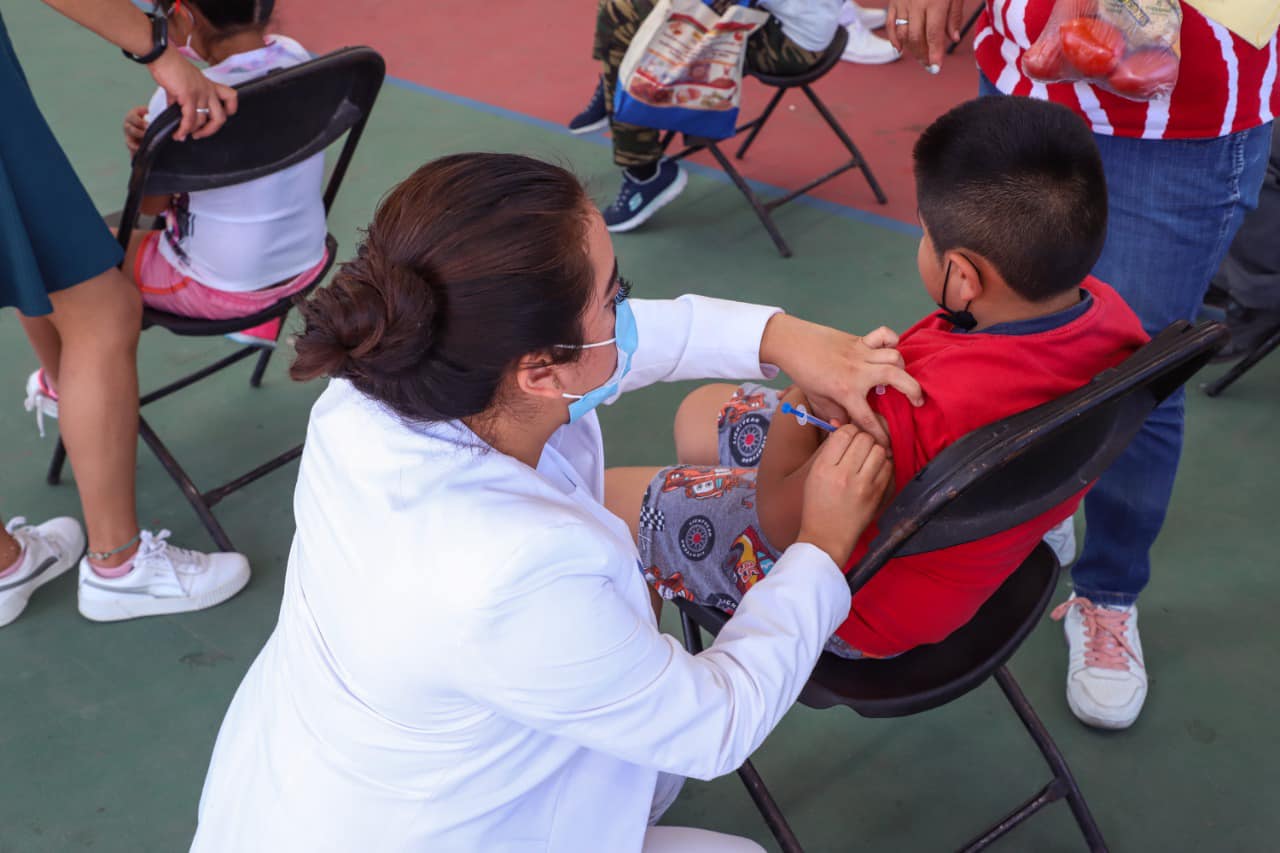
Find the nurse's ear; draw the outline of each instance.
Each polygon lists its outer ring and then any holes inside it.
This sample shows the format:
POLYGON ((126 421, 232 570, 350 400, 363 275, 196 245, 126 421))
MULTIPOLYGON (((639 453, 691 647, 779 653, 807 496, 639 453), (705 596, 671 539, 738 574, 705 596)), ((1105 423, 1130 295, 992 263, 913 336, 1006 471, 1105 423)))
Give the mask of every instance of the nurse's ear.
POLYGON ((520 393, 532 396, 552 398, 560 400, 563 389, 559 376, 562 365, 554 363, 544 355, 535 354, 521 358, 514 372, 513 380, 516 388, 520 393))

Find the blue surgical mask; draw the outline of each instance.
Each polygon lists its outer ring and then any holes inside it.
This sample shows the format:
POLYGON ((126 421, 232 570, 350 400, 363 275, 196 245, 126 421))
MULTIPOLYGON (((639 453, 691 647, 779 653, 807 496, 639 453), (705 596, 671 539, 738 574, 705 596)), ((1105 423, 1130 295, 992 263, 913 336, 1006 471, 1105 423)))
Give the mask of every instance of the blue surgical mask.
POLYGON ((624 297, 616 304, 615 333, 613 338, 595 343, 582 345, 578 349, 587 349, 614 344, 618 350, 617 367, 613 375, 601 386, 583 395, 562 393, 562 397, 574 401, 568 406, 570 424, 575 422, 606 400, 618 393, 620 382, 630 369, 632 357, 638 346, 638 336, 634 316, 628 301, 624 297))

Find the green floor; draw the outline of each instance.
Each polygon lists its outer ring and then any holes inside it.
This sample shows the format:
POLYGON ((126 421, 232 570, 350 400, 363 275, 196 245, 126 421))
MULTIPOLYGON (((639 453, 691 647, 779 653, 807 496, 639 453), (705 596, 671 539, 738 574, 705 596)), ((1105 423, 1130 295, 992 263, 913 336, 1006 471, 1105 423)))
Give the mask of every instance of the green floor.
MULTIPOLYGON (((1057 625, 1042 625, 1011 665, 1071 762, 1114 849, 1128 851, 1272 850, 1280 847, 1274 762, 1280 753, 1273 717, 1280 695, 1274 671, 1280 586, 1276 531, 1280 357, 1275 357, 1220 401, 1190 395, 1189 445, 1165 534, 1155 549, 1156 582, 1143 600, 1142 623, 1152 679, 1149 707, 1133 730, 1113 735, 1086 730, 1072 719, 1062 698, 1064 651, 1057 625)), ((109 625, 90 624, 76 614, 72 575, 44 588, 21 619, 0 633, 0 851, 173 851, 188 844, 212 740, 231 693, 274 623, 291 534, 292 467, 227 500, 218 515, 255 568, 254 581, 238 598, 209 612, 109 625)), ((870 722, 843 711, 794 710, 755 758, 808 850, 943 850, 956 845, 1043 784, 1044 766, 993 686, 988 685, 944 709, 906 720, 870 722)), ((860 331, 883 322, 903 327, 930 308, 914 279, 913 238, 804 205, 790 206, 778 217, 797 253, 791 261, 779 259, 741 199, 724 182, 695 175, 685 196, 643 232, 617 241, 622 266, 644 296, 701 293, 781 304, 794 313, 860 331)), ((561 133, 389 85, 337 204, 332 225, 345 253, 384 189, 424 160, 449 152, 478 149, 529 152, 571 164, 603 196, 614 181, 605 148, 561 133)), ((118 129, 123 112, 149 95, 148 77, 38 4, 3 1, 5 19, 48 117, 101 208, 120 206, 126 165, 118 129)), ((249 389, 246 371, 232 371, 147 412, 198 482, 211 483, 231 466, 265 457, 298 442, 318 386, 288 382, 281 357, 260 390, 249 389)), ((18 402, 32 360, 12 311, 0 313, 0 435, 0 514, 37 518, 79 512, 72 486, 47 487, 42 479, 53 437, 42 440, 18 402)), ((602 415, 613 464, 660 464, 671 459, 670 418, 684 385, 643 391, 602 415)), ((668 820, 746 833, 773 845, 740 785, 733 778, 689 785, 668 820)), ((145 524, 172 529, 175 541, 207 548, 209 540, 158 465, 143 453, 139 466, 139 506, 145 524)), ((223 340, 184 341, 154 331, 143 339, 140 371, 146 388, 227 350, 223 340)), ((1065 807, 1059 804, 1003 841, 1004 850, 1074 850, 1082 847, 1065 807)))

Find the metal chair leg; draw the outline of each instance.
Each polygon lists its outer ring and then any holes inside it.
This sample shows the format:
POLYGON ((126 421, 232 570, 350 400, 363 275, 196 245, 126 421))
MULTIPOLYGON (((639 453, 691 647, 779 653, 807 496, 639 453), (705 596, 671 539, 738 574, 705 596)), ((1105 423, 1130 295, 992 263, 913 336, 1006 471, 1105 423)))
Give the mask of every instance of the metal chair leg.
POLYGON ((47 474, 46 480, 49 485, 58 485, 61 480, 61 475, 67 456, 65 446, 59 435, 47 474))
POLYGON ((261 382, 274 350, 270 348, 264 348, 258 359, 250 380, 251 387, 257 388, 261 386, 261 382))
MULTIPOLYGON (((803 853, 803 849, 779 807, 753 764, 748 759, 737 772, 767 826, 785 853, 803 853)), ((699 654, 703 649, 701 630, 687 613, 680 611, 685 648, 692 654, 699 654)))
POLYGON ((968 34, 976 24, 986 5, 981 3, 964 25, 959 35, 959 39, 951 44, 946 50, 946 55, 952 55, 959 46, 965 39, 968 34))
POLYGON ((1104 853, 1108 849, 1099 828, 1065 759, 1010 672, 1003 665, 993 675, 1009 702, 1054 773, 1054 782, 1038 795, 1041 802, 1031 801, 1007 820, 1004 831, 1008 831, 1045 805, 1061 797, 1065 797, 1090 850, 1096 853, 1104 853))
POLYGON ((1276 326, 1265 339, 1238 362, 1224 375, 1205 387, 1205 393, 1211 397, 1216 397, 1233 384, 1265 357, 1280 346, 1280 326, 1276 326))
POLYGON ((812 104, 852 156, 860 169, 873 192, 875 197, 880 204, 887 204, 887 198, 865 159, 852 140, 823 102, 809 86, 800 87, 812 104))
POLYGON ((731 162, 714 142, 708 142, 707 148, 749 202, 760 221, 769 234, 782 257, 789 259, 792 255, 792 251, 773 221, 769 212, 731 162))
POLYGON ((749 135, 740 147, 735 156, 739 160, 743 159, 747 151, 775 109, 785 93, 787 89, 777 89, 765 109, 761 114, 741 130, 748 126, 751 128, 749 135))
POLYGON ((203 496, 182 467, 146 421, 140 416, 139 421, 139 434, 155 455, 170 476, 181 489, 187 501, 195 511, 217 546, 224 551, 234 551, 235 549, 226 533, 211 511, 203 496))

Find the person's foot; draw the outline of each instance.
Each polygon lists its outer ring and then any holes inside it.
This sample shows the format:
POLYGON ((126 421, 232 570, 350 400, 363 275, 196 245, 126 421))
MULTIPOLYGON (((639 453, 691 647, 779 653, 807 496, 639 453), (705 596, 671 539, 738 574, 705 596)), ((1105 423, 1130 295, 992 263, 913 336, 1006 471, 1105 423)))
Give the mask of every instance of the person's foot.
POLYGON ((656 172, 648 179, 638 180, 624 169, 622 186, 615 201, 602 212, 608 231, 618 233, 633 230, 648 220, 660 209, 678 197, 687 184, 687 175, 677 162, 667 159, 658 162, 656 172))
POLYGON ((842 54, 842 60, 854 63, 875 65, 891 63, 900 58, 901 54, 888 40, 874 34, 868 28, 855 24, 848 25, 849 37, 848 42, 842 54))
POLYGON ((14 517, 5 528, 23 548, 16 568, 0 566, 5 573, 0 578, 0 628, 13 622, 24 610, 32 593, 41 586, 55 579, 76 564, 85 548, 85 537, 80 525, 75 519, 64 517, 55 518, 35 526, 26 525, 24 517, 14 517))
POLYGON ((24 408, 29 412, 35 411, 40 436, 45 437, 44 417, 58 418, 58 398, 47 382, 43 369, 38 369, 28 376, 26 387, 26 396, 24 400, 24 408))
POLYGON ((605 100, 603 78, 599 78, 594 91, 588 105, 568 123, 568 128, 572 134, 585 134, 608 127, 608 112, 605 100))
POLYGON ((1053 611, 1050 618, 1063 621, 1069 652, 1066 692, 1069 708, 1081 722, 1094 727, 1108 729, 1126 729, 1136 721, 1146 698, 1148 682, 1138 630, 1136 604, 1128 607, 1095 605, 1090 600, 1074 595, 1053 611))
POLYGON ((1045 533, 1044 541, 1052 549, 1056 556, 1060 566, 1065 567, 1070 566, 1076 558, 1077 547, 1073 517, 1069 517, 1045 533))
POLYGON ((267 349, 274 349, 277 345, 277 341, 283 321, 282 319, 275 319, 246 330, 225 334, 226 338, 241 344, 257 346, 267 349))
POLYGON ((104 577, 91 566, 87 558, 80 560, 79 612, 91 621, 117 621, 147 616, 194 611, 214 606, 232 597, 246 585, 250 576, 249 563, 242 554, 226 552, 205 554, 176 547, 167 543, 168 530, 155 534, 144 530, 130 570, 119 577, 104 577))
POLYGON ((1249 353, 1266 338, 1280 327, 1280 311, 1266 311, 1249 308, 1228 296, 1221 308, 1222 320, 1227 326, 1230 333, 1230 341, 1211 359, 1216 362, 1234 361, 1249 353))
POLYGON ((846 0, 841 15, 841 24, 847 24, 856 19, 863 27, 869 30, 879 29, 885 27, 887 20, 887 10, 878 8, 865 8, 850 0, 846 0))

